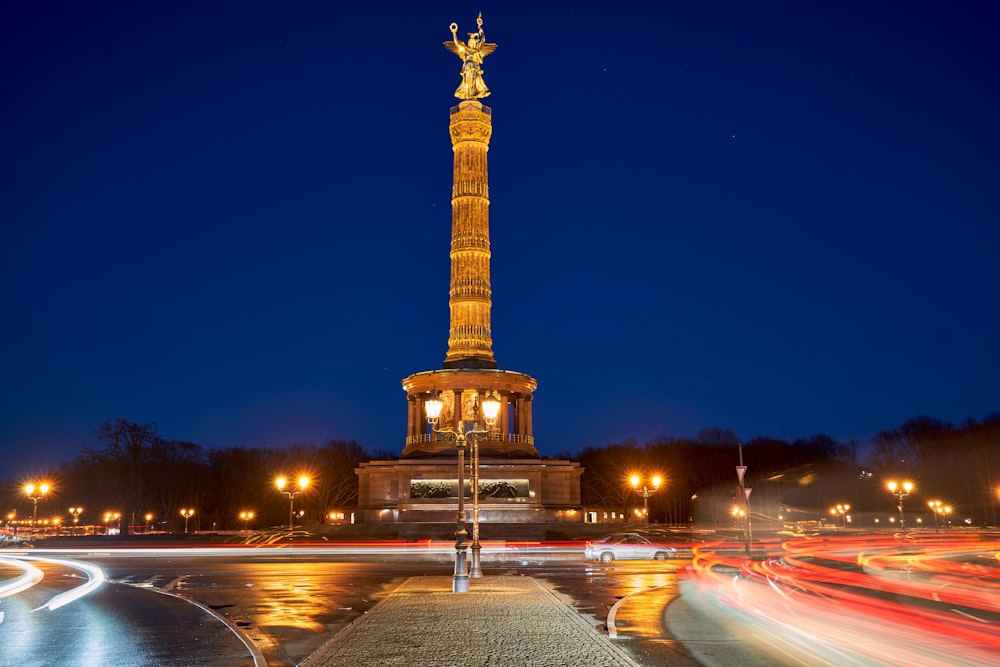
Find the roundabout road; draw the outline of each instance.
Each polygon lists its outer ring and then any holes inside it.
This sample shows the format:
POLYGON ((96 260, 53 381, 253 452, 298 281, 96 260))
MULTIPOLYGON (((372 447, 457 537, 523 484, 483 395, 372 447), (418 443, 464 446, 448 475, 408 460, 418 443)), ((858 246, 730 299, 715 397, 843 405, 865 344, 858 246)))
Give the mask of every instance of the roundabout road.
MULTIPOLYGON (((132 555, 125 550, 77 553, 72 557, 99 565, 109 580, 98 591, 54 612, 33 611, 58 591, 61 579, 80 576, 58 566, 45 566, 45 580, 26 591, 0 600, 7 619, 0 623, 0 641, 15 649, 3 652, 2 664, 130 665, 197 664, 255 665, 254 657, 241 638, 258 652, 257 666, 282 667, 301 662, 409 577, 451 572, 450 553, 414 557, 412 553, 337 555, 297 548, 232 556, 221 550, 143 550, 132 555)), ((528 575, 544 581, 604 633, 608 612, 618 600, 641 589, 673 580, 673 563, 587 563, 575 548, 563 553, 521 554, 516 558, 483 557, 486 575, 528 575)), ((656 627, 641 632, 633 625, 628 631, 648 638, 657 635, 656 627)))
POLYGON ((55 609, 47 608, 52 599, 86 582, 74 568, 48 562, 35 564, 45 577, 27 590, 0 599, 0 665, 23 666, 69 665, 91 667, 158 667, 165 664, 254 666, 254 660, 248 647, 221 622, 185 600, 165 595, 157 595, 128 586, 105 584, 92 593, 55 609), (185 656, 184 662, 178 662, 177 656, 185 656))
MULTIPOLYGON (((540 580, 578 610, 598 631, 616 635, 619 645, 642 665, 880 665, 992 665, 1000 648, 1000 540, 996 534, 826 535, 773 541, 753 559, 744 558, 741 546, 709 541, 695 546, 693 560, 595 563, 582 559, 582 545, 521 544, 517 549, 483 550, 485 575, 526 575, 540 580)), ((45 577, 0 560, 0 576, 9 588, 0 588, 0 662, 13 665, 91 665, 218 664, 281 667, 301 662, 409 577, 450 573, 453 549, 367 544, 264 549, 197 548, 78 551, 71 556, 101 566, 109 581, 95 593, 52 610, 52 599, 87 582, 79 570, 48 562, 30 561, 45 577)))

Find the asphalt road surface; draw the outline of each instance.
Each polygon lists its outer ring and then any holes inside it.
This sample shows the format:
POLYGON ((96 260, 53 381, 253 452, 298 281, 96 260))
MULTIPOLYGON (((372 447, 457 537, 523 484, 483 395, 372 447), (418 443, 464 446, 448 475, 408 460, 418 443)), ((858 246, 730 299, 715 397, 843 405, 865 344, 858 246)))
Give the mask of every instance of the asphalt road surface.
MULTIPOLYGON (((107 563, 105 569, 113 581, 159 589, 193 598, 226 618, 251 640, 271 667, 297 664, 377 603, 385 595, 409 577, 452 572, 450 564, 419 562, 320 562, 300 560, 228 560, 202 559, 165 562, 133 561, 129 563, 107 563)), ((619 600, 640 590, 677 584, 671 563, 619 563, 612 565, 587 564, 582 558, 574 561, 560 560, 484 568, 487 575, 526 575, 544 579, 604 631, 609 611, 619 600)), ((663 641, 662 616, 647 612, 643 618, 630 620, 627 634, 652 642, 663 641)), ((645 663, 658 653, 657 646, 646 646, 641 652, 645 663)), ((662 611, 668 600, 660 598, 656 606, 662 611)), ((632 650, 644 642, 630 642, 632 650)))
POLYGON ((53 610, 43 607, 50 599, 80 584, 80 576, 76 570, 49 563, 37 563, 45 578, 38 584, 19 594, 4 598, 1 605, 0 644, 0 665, 49 667, 55 665, 90 667, 158 667, 164 664, 254 666, 252 654, 236 634, 230 633, 224 624, 197 606, 177 597, 160 595, 129 586, 105 585, 92 594, 53 610))
MULTIPOLYGON (((578 546, 538 543, 483 554, 486 575, 528 575, 544 581, 642 665, 826 665, 844 667, 899 664, 943 667, 995 665, 1000 649, 1000 533, 971 533, 829 534, 773 540, 749 557, 736 544, 708 541, 694 548, 691 560, 599 563, 585 562, 578 546)), ((454 549, 445 545, 330 544, 313 548, 299 543, 293 548, 196 548, 81 551, 74 558, 99 565, 104 570, 37 558, 40 549, 0 558, 0 665, 248 665, 277 667, 299 663, 411 576, 451 573, 454 549), (109 580, 95 592, 68 603, 67 596, 97 584, 103 570, 109 580)))
MULTIPOLYGON (((386 558, 341 562, 315 555, 304 556, 292 555, 251 557, 170 554, 134 556, 91 554, 85 560, 100 566, 110 580, 95 593, 53 611, 40 607, 56 593, 79 583, 79 573, 54 565, 42 565, 46 575, 42 583, 20 594, 0 600, 4 616, 0 625, 3 665, 220 665, 265 665, 277 667, 297 664, 377 603, 380 598, 411 576, 450 573, 451 567, 446 555, 435 560, 405 560, 388 562, 386 558)), ((609 611, 621 599, 642 589, 675 585, 674 564, 659 562, 591 564, 581 558, 532 558, 483 566, 487 575, 527 575, 546 580, 604 632, 609 611)), ((656 613, 647 613, 642 622, 619 617, 638 640, 626 646, 646 663, 654 662, 659 650, 676 655, 677 647, 662 643, 662 626, 656 613)))

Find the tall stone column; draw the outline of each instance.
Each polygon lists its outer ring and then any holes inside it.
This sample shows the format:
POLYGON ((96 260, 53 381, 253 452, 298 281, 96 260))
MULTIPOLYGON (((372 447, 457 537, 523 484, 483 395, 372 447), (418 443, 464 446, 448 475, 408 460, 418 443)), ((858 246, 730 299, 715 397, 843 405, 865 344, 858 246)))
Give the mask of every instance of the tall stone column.
POLYGON ((498 367, 492 352, 491 314, 492 298, 490 277, 489 205, 487 155, 492 130, 491 109, 474 100, 466 100, 451 109, 450 132, 454 155, 452 215, 450 299, 450 322, 448 346, 443 368, 491 369, 498 367))
MULTIPOLYGON (((492 304, 488 169, 487 159, 492 133, 492 110, 479 101, 491 93, 482 80, 482 59, 493 53, 498 45, 486 42, 481 17, 477 21, 480 30, 464 42, 457 38, 457 24, 451 24, 452 38, 443 45, 462 59, 462 82, 455 94, 461 101, 450 110, 449 132, 453 150, 453 174, 450 261, 449 324, 448 346, 442 369, 415 373, 401 381, 407 396, 415 401, 415 410, 408 418, 415 422, 423 418, 423 406, 431 397, 440 397, 447 401, 438 428, 457 430, 464 416, 471 425, 478 418, 469 414, 461 399, 477 394, 481 400, 488 394, 500 397, 504 405, 499 422, 491 428, 490 437, 482 443, 481 456, 514 454, 537 457, 529 422, 524 420, 523 403, 537 387, 536 379, 522 373, 498 369, 492 347, 491 309, 492 304), (515 442, 509 437, 516 432, 515 442)), ((427 426, 412 424, 402 458, 413 458, 454 454, 454 444, 449 440, 425 436, 427 426)))

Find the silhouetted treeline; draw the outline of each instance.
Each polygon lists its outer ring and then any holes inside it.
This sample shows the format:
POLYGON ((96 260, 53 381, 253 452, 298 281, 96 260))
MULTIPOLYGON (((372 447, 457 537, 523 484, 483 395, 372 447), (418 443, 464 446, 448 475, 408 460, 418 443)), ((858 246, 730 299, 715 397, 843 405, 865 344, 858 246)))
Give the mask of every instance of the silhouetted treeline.
MULTIPOLYGON (((741 449, 754 518, 778 521, 813 519, 837 503, 850 503, 854 512, 891 510, 896 504, 885 488, 887 479, 910 480, 917 486, 907 506, 917 511, 934 498, 955 507, 955 517, 997 525, 1000 500, 1000 412, 956 426, 924 415, 908 420, 898 427, 878 433, 864 455, 856 442, 840 443, 823 434, 790 442, 760 436, 741 444, 732 431, 715 428, 702 430, 695 439, 660 437, 641 446, 634 441, 584 449, 577 455, 560 455, 579 460, 585 469, 582 479, 582 502, 587 508, 627 513, 643 505, 628 483, 630 474, 663 475, 664 484, 649 500, 650 521, 678 525, 694 523, 724 524, 737 492, 736 469, 741 449)), ((102 524, 105 511, 121 512, 122 528, 145 525, 145 514, 152 513, 154 529, 183 530, 182 508, 193 508, 192 530, 243 528, 242 512, 254 512, 251 529, 288 524, 288 499, 274 488, 275 476, 308 474, 312 481, 307 491, 295 497, 295 510, 305 511, 301 523, 321 522, 331 510, 349 513, 357 506, 358 480, 354 472, 359 463, 376 458, 394 458, 390 452, 368 452, 357 443, 331 440, 321 445, 301 444, 270 448, 234 448, 206 450, 197 444, 161 438, 156 423, 140 424, 121 419, 103 424, 94 432, 98 441, 52 475, 53 492, 39 504, 39 517, 65 514, 66 506, 84 506, 83 524, 102 524)), ((11 506, 27 509, 23 491, 8 479, 11 506)))
MULTIPOLYGON (((153 514, 153 528, 175 531, 183 530, 184 522, 179 513, 183 507, 196 510, 189 527, 193 530, 244 528, 241 512, 254 512, 251 529, 288 524, 288 497, 277 492, 274 481, 279 474, 293 478, 306 473, 312 480, 307 490, 295 497, 295 511, 304 510, 303 523, 316 523, 335 510, 350 512, 357 504, 358 483, 354 468, 373 457, 356 443, 331 440, 322 445, 298 444, 277 448, 232 448, 207 450, 196 444, 165 439, 159 435, 156 423, 140 424, 120 419, 102 424, 95 432, 99 446, 84 449, 75 460, 62 464, 51 480, 54 492, 39 504, 39 519, 56 514, 66 519, 66 506, 84 506, 81 524, 100 525, 107 510, 121 513, 123 533, 128 525, 145 526, 145 514, 153 514)), ((16 502, 23 504, 23 493, 14 489, 21 496, 16 502)))
MULTIPOLYGON (((993 414, 980 422, 971 419, 958 427, 924 415, 908 420, 897 428, 878 433, 865 456, 860 456, 857 442, 838 443, 824 434, 790 442, 760 436, 742 444, 743 463, 747 466, 746 486, 750 488, 753 515, 776 522, 815 519, 837 503, 850 503, 856 512, 892 510, 896 503, 884 486, 889 479, 910 480, 917 486, 907 503, 913 511, 926 510, 927 500, 936 499, 954 506, 956 518, 970 518, 976 523, 998 524, 997 506, 1000 501, 1000 414, 993 414)), ((649 500, 650 521, 682 525, 694 521, 722 525, 737 496, 736 467, 739 463, 739 440, 730 430, 706 429, 693 439, 658 438, 641 446, 634 441, 583 450, 578 457, 585 470, 582 480, 582 501, 588 507, 627 513, 643 504, 628 482, 630 474, 663 475, 665 483, 649 500)))

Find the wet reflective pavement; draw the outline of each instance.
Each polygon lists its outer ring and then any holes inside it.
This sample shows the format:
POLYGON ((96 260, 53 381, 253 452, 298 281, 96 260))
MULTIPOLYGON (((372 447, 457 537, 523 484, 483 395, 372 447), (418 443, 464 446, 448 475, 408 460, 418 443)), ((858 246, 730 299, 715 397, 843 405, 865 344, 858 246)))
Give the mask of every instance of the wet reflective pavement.
MULTIPOLYGON (((223 558, 206 556, 106 557, 92 553, 86 560, 102 565, 110 580, 98 592, 58 610, 29 613, 54 594, 79 582, 79 574, 51 569, 42 585, 28 592, 1 600, 0 643, 6 644, 0 664, 134 665, 175 664, 288 666, 300 663, 411 577, 449 575, 452 566, 446 562, 332 562, 301 557, 223 558), (243 645, 242 636, 254 650, 243 645)), ((607 633, 607 615, 618 600, 647 587, 662 587, 673 579, 671 563, 634 563, 594 564, 576 558, 483 565, 487 577, 531 575, 562 596, 596 632, 607 633)), ((642 664, 670 664, 659 658, 676 656, 672 649, 660 650, 654 644, 663 627, 653 611, 640 618, 619 609, 621 637, 635 637, 624 644, 626 650, 642 658, 642 664), (635 652, 639 645, 651 645, 650 650, 635 652)))
MULTIPOLYGON (((151 563, 138 560, 123 568, 121 562, 106 562, 110 578, 136 586, 155 586, 196 599, 225 617, 258 647, 270 667, 282 667, 298 664, 412 576, 448 574, 450 565, 423 562, 381 563, 222 561, 206 559, 151 563)), ((617 563, 609 565, 587 563, 581 559, 573 561, 533 562, 522 565, 484 568, 487 575, 533 576, 564 596, 599 632, 607 632, 606 621, 609 611, 622 598, 645 589, 660 587, 677 579, 671 563, 617 563)), ((624 647, 632 653, 641 645, 662 640, 662 621, 649 612, 641 620, 629 615, 628 628, 620 628, 620 636, 636 638, 624 647)), ((653 645, 638 653, 645 664, 667 664, 659 659, 678 655, 674 647, 653 645)), ((662 609, 670 600, 662 595, 656 605, 662 609)))
POLYGON ((616 563, 607 565, 592 563, 576 568, 563 568, 548 571, 542 569, 532 572, 533 576, 546 580, 554 589, 563 594, 578 611, 593 619, 601 631, 609 634, 636 662, 646 665, 670 665, 685 666, 699 664, 690 658, 682 645, 668 637, 663 623, 667 607, 678 596, 678 580, 676 569, 684 565, 683 561, 669 561, 665 563, 647 562, 616 563))
POLYGON ((411 564, 342 563, 226 561, 218 562, 214 559, 198 559, 196 563, 184 559, 174 562, 157 564, 151 572, 143 561, 135 564, 141 569, 120 568, 121 562, 107 568, 113 580, 135 586, 165 587, 172 593, 196 600, 224 617, 259 649, 268 666, 277 667, 297 664, 374 605, 400 578, 401 570, 420 569, 411 564))
MULTIPOLYGON (((742 550, 724 543, 703 543, 690 561, 589 563, 566 544, 560 555, 549 545, 518 545, 516 552, 483 566, 488 579, 532 578, 560 596, 594 633, 607 633, 637 664, 660 665, 887 664, 992 665, 1000 644, 995 591, 1000 584, 996 556, 998 535, 827 536, 785 540, 781 554, 746 560, 742 550), (842 642, 847 624, 856 624, 862 632, 842 642), (679 597, 675 568, 685 568, 679 597), (890 633, 899 640, 890 649, 884 637, 890 633)), ((50 665, 245 664, 281 666, 298 664, 413 577, 447 578, 451 570, 447 550, 364 550, 304 548, 255 551, 223 548, 78 550, 75 557, 102 565, 111 580, 95 593, 61 607, 52 603, 65 593, 87 587, 86 568, 40 561, 8 549, 0 562, 0 664, 50 665)))
POLYGON ((91 595, 51 611, 43 607, 53 596, 79 585, 79 575, 72 569, 43 563, 38 566, 46 576, 40 584, 18 595, 5 597, 0 605, 0 665, 49 667, 53 665, 88 667, 158 667, 164 664, 253 666, 254 662, 250 651, 237 636, 229 632, 223 623, 186 601, 125 586, 104 586, 91 595))

